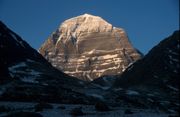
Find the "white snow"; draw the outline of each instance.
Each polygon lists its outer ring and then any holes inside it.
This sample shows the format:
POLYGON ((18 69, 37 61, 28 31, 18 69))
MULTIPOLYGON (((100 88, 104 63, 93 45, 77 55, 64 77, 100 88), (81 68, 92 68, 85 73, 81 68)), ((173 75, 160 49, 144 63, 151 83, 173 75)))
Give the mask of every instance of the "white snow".
POLYGON ((105 90, 110 89, 110 86, 102 86, 101 89, 105 90))
MULTIPOLYGON (((38 81, 36 81, 36 78, 40 76, 41 73, 37 71, 33 70, 35 69, 30 69, 26 63, 27 62, 19 62, 21 63, 12 66, 8 68, 9 71, 12 78, 16 77, 21 76, 21 80, 24 82, 33 83, 38 83, 38 81)), ((26 61, 32 62, 33 61, 29 59, 29 60, 26 61)))
POLYGON ((172 61, 179 62, 179 59, 177 59, 173 58, 172 61))
POLYGON ((104 97, 102 95, 96 94, 90 94, 88 95, 99 99, 104 100, 104 97))
POLYGON ((132 69, 133 68, 133 64, 132 64, 128 67, 127 68, 128 71, 132 69))
POLYGON ((127 90, 126 93, 128 95, 139 95, 139 92, 131 90, 127 90))
POLYGON ((25 67, 26 65, 26 63, 25 62, 21 62, 21 63, 15 65, 8 68, 8 69, 10 73, 11 77, 15 77, 14 76, 16 72, 16 69, 21 67, 25 67))
POLYGON ((9 33, 13 38, 14 39, 19 43, 19 42, 16 37, 12 32, 9 32, 9 33))
POLYGON ((21 62, 21 63, 15 65, 8 68, 11 72, 12 71, 20 67, 24 67, 27 66, 25 62, 21 62))
POLYGON ((179 55, 180 54, 169 49, 168 52, 175 55, 179 55))
POLYGON ((148 96, 152 96, 153 98, 154 94, 147 94, 148 96))
POLYGON ((22 62, 20 63, 15 65, 8 68, 8 70, 9 70, 11 75, 18 73, 27 73, 34 76, 36 75, 36 76, 40 74, 40 72, 38 72, 32 69, 22 70, 19 69, 25 67, 28 65, 24 62, 22 62))
POLYGON ((36 78, 32 77, 23 77, 25 78, 21 78, 21 81, 28 83, 38 83, 40 82, 36 81, 36 78))
POLYGON ((35 61, 30 59, 28 59, 25 61, 33 63, 37 61, 35 61))
POLYGON ((26 48, 21 40, 20 42, 19 40, 20 45, 25 48, 26 48))
POLYGON ((112 31, 113 27, 113 26, 101 18, 102 17, 95 16, 88 14, 83 14, 85 15, 81 15, 67 20, 63 22, 59 28, 59 32, 63 32, 63 35, 60 35, 56 43, 56 46, 59 41, 66 41, 66 40, 61 40, 64 38, 69 39, 73 38, 77 39, 77 43, 79 38, 81 34, 81 33, 86 32, 86 33, 95 32, 108 32, 112 31))
POLYGON ((79 81, 78 83, 83 85, 84 83, 85 82, 79 81))
POLYGON ((150 98, 147 98, 148 101, 153 102, 155 101, 150 98))
POLYGON ((169 63, 172 65, 173 63, 170 59, 169 63))
MULTIPOLYGON (((179 62, 179 59, 174 58, 170 55, 167 56, 171 59, 169 60, 172 61, 179 62)), ((171 63, 171 62, 170 61, 170 63, 171 63)))
POLYGON ((87 78, 91 81, 93 81, 93 80, 88 73, 87 75, 86 73, 87 78))
POLYGON ((124 89, 120 88, 115 88, 112 90, 116 91, 120 91, 124 89))
POLYGON ((41 73, 36 71, 32 69, 29 69, 28 74, 35 76, 39 76, 41 73))
POLYGON ((175 91, 179 91, 180 90, 172 86, 168 85, 167 86, 167 87, 175 91))
POLYGON ((172 59, 172 56, 170 55, 167 56, 171 59, 172 59))
POLYGON ((111 86, 102 86, 98 84, 95 84, 93 83, 94 86, 102 89, 105 90, 109 89, 111 86))

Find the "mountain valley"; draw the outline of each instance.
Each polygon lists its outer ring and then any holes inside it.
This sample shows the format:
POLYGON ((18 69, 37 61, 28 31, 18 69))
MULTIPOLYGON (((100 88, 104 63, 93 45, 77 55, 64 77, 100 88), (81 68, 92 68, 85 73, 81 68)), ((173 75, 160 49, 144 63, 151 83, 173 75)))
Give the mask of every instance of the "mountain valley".
POLYGON ((126 32, 121 28, 117 28, 100 17, 86 14, 64 21, 60 26, 45 42, 40 48, 39 52, 34 49, 18 35, 12 31, 2 22, 0 22, 0 117, 10 117, 17 116, 22 117, 27 116, 29 111, 32 114, 40 114, 36 117, 76 116, 113 116, 118 117, 120 116, 127 117, 131 116, 136 117, 152 116, 157 117, 169 117, 171 116, 178 117, 180 105, 179 98, 179 86, 180 82, 179 77, 180 66, 179 59, 180 48, 179 31, 175 31, 172 35, 162 40, 160 43, 150 50, 148 54, 144 55, 138 50, 133 47, 129 40, 126 32))

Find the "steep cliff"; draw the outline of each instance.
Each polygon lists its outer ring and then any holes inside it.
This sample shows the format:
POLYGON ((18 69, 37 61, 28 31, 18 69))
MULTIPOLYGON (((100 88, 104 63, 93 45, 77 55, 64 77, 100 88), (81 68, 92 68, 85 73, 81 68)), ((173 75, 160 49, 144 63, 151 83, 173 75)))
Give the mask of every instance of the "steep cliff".
POLYGON ((60 26, 48 39, 41 47, 39 51, 53 66, 66 73, 72 76, 74 76, 84 80, 92 81, 92 80, 105 75, 114 75, 122 73, 126 69, 128 65, 141 58, 141 54, 135 49, 133 47, 129 41, 127 35, 123 29, 114 27, 110 24, 100 17, 86 14, 80 16, 69 19, 63 22, 60 26))

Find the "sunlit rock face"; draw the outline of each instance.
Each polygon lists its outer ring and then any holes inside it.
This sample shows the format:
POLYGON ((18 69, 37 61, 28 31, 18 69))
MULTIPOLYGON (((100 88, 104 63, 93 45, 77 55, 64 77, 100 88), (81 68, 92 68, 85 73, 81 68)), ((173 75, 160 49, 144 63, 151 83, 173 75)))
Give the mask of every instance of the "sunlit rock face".
POLYGON ((63 22, 60 26, 45 42, 41 47, 39 51, 53 66, 66 73, 72 76, 74 76, 84 80, 90 81, 104 75, 114 75, 122 73, 127 67, 131 63, 141 58, 141 54, 135 49, 133 47, 129 41, 127 35, 123 29, 114 27, 100 17, 86 14, 80 16, 69 19, 63 22))

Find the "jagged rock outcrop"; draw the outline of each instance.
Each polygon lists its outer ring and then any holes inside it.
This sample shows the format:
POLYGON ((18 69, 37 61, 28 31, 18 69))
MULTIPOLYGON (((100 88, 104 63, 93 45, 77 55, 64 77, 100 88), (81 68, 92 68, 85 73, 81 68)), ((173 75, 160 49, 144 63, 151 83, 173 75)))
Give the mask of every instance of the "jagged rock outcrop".
POLYGON ((81 79, 90 81, 104 75, 113 75, 122 73, 127 67, 131 63, 141 58, 141 54, 135 49, 133 47, 129 41, 127 35, 123 29, 114 27, 110 24, 101 18, 100 17, 86 14, 80 16, 66 20, 61 25, 48 39, 41 47, 39 51, 53 66, 66 73, 72 76, 77 77, 81 79))

